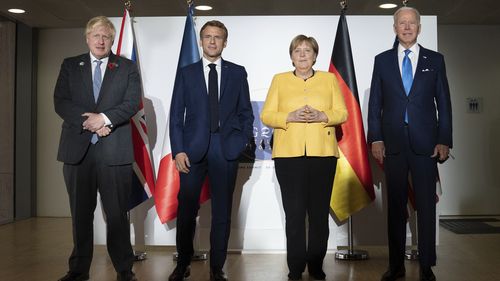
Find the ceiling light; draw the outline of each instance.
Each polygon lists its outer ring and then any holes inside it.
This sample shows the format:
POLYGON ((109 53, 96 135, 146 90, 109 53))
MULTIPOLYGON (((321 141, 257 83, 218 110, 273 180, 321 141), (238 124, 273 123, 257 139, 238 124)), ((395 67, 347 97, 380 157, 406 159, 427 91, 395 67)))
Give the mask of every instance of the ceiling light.
POLYGON ((14 8, 10 9, 9 8, 8 12, 16 14, 21 14, 25 13, 25 10, 21 9, 14 8))
POLYGON ((205 11, 212 10, 212 7, 207 5, 199 5, 195 7, 196 10, 205 11))
POLYGON ((392 3, 387 3, 379 5, 379 8, 386 9, 391 9, 397 7, 397 5, 392 3))

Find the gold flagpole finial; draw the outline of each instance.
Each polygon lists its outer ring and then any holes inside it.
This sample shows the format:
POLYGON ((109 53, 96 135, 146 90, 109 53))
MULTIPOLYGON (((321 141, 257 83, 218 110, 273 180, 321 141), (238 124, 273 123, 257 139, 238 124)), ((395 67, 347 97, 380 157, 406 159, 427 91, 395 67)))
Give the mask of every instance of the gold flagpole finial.
POLYGON ((125 8, 130 11, 132 6, 131 2, 132 1, 128 0, 124 2, 125 8))
POLYGON ((347 0, 342 0, 344 1, 340 1, 341 10, 344 11, 347 9, 347 0))
POLYGON ((195 2, 193 0, 186 0, 188 6, 190 6, 195 2))
POLYGON ((404 6, 407 6, 408 0, 403 0, 402 2, 404 6))

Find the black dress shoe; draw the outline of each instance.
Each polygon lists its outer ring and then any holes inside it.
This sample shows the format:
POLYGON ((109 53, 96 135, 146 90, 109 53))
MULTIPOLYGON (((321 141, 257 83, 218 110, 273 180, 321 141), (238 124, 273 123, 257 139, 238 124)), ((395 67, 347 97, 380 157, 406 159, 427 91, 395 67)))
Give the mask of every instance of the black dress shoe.
POLYGON ((210 281, 227 281, 228 279, 223 270, 221 269, 216 268, 212 268, 210 272, 210 281))
POLYGON ((288 275, 288 279, 293 281, 302 280, 302 273, 296 273, 290 272, 288 275))
POLYGON ((384 273, 381 279, 381 281, 394 281, 398 279, 403 278, 405 275, 405 270, 404 266, 401 267, 393 269, 389 268, 389 270, 384 273))
POLYGON ((326 279, 326 275, 322 269, 321 269, 317 271, 309 271, 309 276, 314 280, 324 280, 326 279))
POLYGON ((190 276, 190 266, 181 266, 177 265, 173 272, 170 275, 168 280, 171 281, 181 281, 190 276))
POLYGON ((429 267, 421 267, 420 272, 420 281, 435 281, 436 279, 436 278, 431 268, 429 267))
POLYGON ((138 280, 135 275, 132 271, 124 271, 117 274, 117 281, 136 281, 138 280))
POLYGON ((64 276, 57 280, 60 281, 85 281, 89 280, 89 274, 87 273, 75 273, 70 271, 64 276))

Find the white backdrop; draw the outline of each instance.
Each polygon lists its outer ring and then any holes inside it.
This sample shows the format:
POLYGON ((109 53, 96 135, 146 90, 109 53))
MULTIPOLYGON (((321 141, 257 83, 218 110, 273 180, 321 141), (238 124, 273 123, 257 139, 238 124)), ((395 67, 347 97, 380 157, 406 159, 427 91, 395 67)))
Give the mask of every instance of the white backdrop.
MULTIPOLYGON (((301 34, 314 37, 319 43, 319 54, 314 69, 328 71, 339 16, 250 16, 246 17, 196 17, 196 32, 208 20, 217 19, 225 23, 229 31, 228 43, 222 58, 246 66, 252 101, 264 101, 273 75, 277 73, 292 70, 292 65, 288 53, 289 43, 294 36, 301 34)), ((166 131, 168 112, 184 27, 185 17, 149 17, 135 19, 134 26, 145 96, 145 108, 148 124, 150 142, 156 170, 160 159, 163 141, 166 131)), ((272 160, 257 160, 253 165, 241 163, 234 198, 231 236, 229 248, 237 250, 254 251, 283 251, 286 247, 284 228, 284 215, 281 205, 280 191, 274 173, 274 165, 272 160)), ((347 16, 362 112, 366 112, 374 55, 392 47, 395 37, 392 27, 392 16, 347 16)), ((156 245, 175 245, 175 221, 162 225, 157 217, 152 200, 148 200, 133 211, 130 218, 133 223, 132 238, 137 244, 156 245)), ((377 199, 369 208, 366 221, 381 222, 374 226, 361 226, 356 228, 358 236, 373 236, 374 227, 385 233, 385 216, 382 189, 376 188, 377 199)), ((429 49, 437 50, 437 25, 435 16, 422 16, 422 31, 418 42, 429 49)), ((209 249, 210 207, 209 201, 200 208, 200 223, 198 241, 200 249, 209 249)), ((334 221, 330 219, 330 231, 329 250, 346 244, 346 235, 345 226, 337 227, 334 221)), ((95 225, 95 243, 105 244, 105 225, 100 206, 97 207, 95 225)), ((385 234, 383 238, 365 239, 371 244, 385 244, 385 234)), ((116 28, 120 25, 121 18, 113 18, 116 28)))

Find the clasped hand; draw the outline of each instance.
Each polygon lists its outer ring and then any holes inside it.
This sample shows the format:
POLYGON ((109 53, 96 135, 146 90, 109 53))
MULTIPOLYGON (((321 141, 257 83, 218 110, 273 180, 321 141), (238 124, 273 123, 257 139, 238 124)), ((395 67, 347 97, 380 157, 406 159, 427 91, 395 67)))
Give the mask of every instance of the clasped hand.
POLYGON ((287 122, 300 122, 311 123, 324 122, 328 122, 328 118, 325 113, 314 108, 308 105, 304 105, 306 106, 301 107, 294 111, 289 113, 287 120, 287 122))
POLYGON ((92 133, 96 133, 99 137, 103 137, 107 136, 111 133, 111 129, 109 127, 105 126, 104 127, 105 123, 104 119, 101 114, 95 113, 85 113, 81 115, 88 118, 83 122, 82 127, 83 125, 83 129, 91 131, 92 133))

